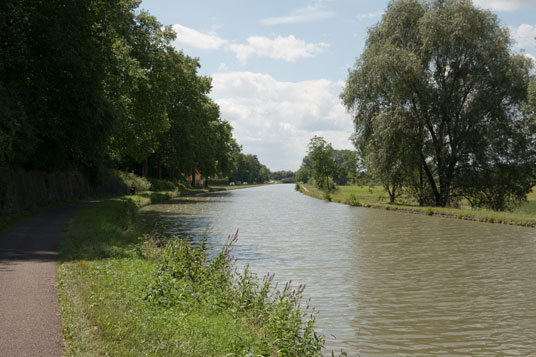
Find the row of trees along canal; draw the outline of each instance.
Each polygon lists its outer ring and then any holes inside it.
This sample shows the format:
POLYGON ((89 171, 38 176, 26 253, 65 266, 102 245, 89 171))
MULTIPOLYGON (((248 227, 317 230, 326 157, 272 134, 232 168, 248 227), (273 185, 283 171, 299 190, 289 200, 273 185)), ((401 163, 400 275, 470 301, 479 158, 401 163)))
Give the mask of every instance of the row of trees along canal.
POLYGON ((16 167, 45 171, 82 170, 95 177, 103 168, 134 169, 145 176, 174 178, 197 171, 205 176, 234 174, 235 179, 261 182, 268 179, 269 171, 254 155, 244 155, 232 135, 232 126, 221 118, 218 105, 208 97, 212 78, 198 75, 199 61, 176 50, 172 45, 175 35, 170 26, 164 27, 146 11, 137 9, 140 2, 136 0, 76 1, 51 0, 26 2, 7 0, 0 5, 0 118, 0 169, 16 167))
MULTIPOLYGON (((531 72, 532 64, 530 58, 510 52, 512 41, 507 28, 501 27, 496 16, 489 12, 474 7, 470 1, 429 1, 403 0, 391 2, 379 23, 370 29, 365 49, 350 72, 341 97, 347 109, 354 114, 355 132, 352 139, 356 149, 359 169, 384 186, 392 204, 404 190, 421 205, 447 206, 465 198, 473 206, 504 210, 523 202, 536 182, 536 81, 531 72)), ((329 189, 329 175, 336 181, 342 166, 336 162, 339 153, 320 137, 311 139, 308 152, 298 173, 298 180, 306 181, 305 173, 312 173, 318 185, 329 189)))

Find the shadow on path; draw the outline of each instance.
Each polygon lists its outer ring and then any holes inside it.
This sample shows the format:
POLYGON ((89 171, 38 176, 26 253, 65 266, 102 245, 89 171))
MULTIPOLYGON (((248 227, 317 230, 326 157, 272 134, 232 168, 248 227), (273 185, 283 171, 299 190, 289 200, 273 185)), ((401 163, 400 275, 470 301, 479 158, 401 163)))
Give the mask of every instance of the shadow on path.
POLYGON ((73 215, 90 203, 84 203, 72 206, 55 208, 27 219, 0 236, 0 355, 11 356, 61 356, 63 347, 56 284, 56 263, 60 238, 66 224, 73 215))

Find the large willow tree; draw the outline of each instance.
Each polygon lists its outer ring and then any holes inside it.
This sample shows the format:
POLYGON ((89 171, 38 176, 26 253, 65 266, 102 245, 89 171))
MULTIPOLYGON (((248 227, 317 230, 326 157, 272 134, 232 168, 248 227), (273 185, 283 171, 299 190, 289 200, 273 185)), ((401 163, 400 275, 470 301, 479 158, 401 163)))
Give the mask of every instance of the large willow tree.
POLYGON ((464 196, 474 205, 503 209, 524 199, 534 183, 535 151, 528 120, 521 109, 526 98, 531 63, 526 57, 510 53, 511 40, 507 29, 500 26, 496 16, 489 12, 474 7, 470 1, 460 0, 429 1, 402 0, 391 2, 379 23, 370 29, 364 52, 351 70, 341 97, 348 110, 353 111, 355 127, 354 142, 371 171, 384 181, 384 185, 413 186, 421 203, 428 201, 438 206, 445 206, 455 198, 464 196))

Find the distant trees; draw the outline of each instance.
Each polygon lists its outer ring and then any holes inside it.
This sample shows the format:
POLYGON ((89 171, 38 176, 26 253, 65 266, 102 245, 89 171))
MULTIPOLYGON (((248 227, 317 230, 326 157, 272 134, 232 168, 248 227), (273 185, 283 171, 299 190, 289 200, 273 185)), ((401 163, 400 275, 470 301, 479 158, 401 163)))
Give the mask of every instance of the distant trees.
POLYGON ((349 183, 355 183, 357 179, 357 152, 349 150, 335 150, 323 137, 315 136, 310 141, 307 154, 303 159, 300 167, 296 174, 296 181, 309 182, 312 178, 317 186, 328 190, 331 188, 329 184, 330 180, 338 185, 345 185, 349 183))
POLYGON ((252 183, 263 183, 269 180, 270 172, 268 168, 264 165, 260 163, 256 155, 237 153, 233 168, 229 176, 229 181, 238 181, 252 183))
POLYGON ((296 173, 292 171, 288 170, 282 170, 280 171, 270 172, 270 178, 271 180, 280 181, 284 183, 290 183, 295 182, 295 179, 296 173))
POLYGON ((69 2, 60 0, 26 1, 4 0, 0 6, 0 131, 0 168, 22 166, 30 169, 49 170, 82 169, 96 175, 102 166, 136 170, 144 175, 173 178, 196 170, 204 175, 229 174, 233 166, 233 160, 240 149, 233 138, 231 125, 221 118, 218 105, 208 97, 212 79, 198 75, 199 61, 176 50, 171 43, 176 36, 170 27, 165 27, 147 12, 138 10, 139 0, 125 0, 69 2))
POLYGON ((341 97, 348 110, 353 111, 355 128, 354 142, 368 170, 387 188, 393 202, 402 185, 410 189, 421 204, 448 205, 463 196, 476 206, 485 206, 501 210, 522 202, 535 183, 536 152, 532 126, 528 116, 523 111, 523 104, 527 97, 530 63, 526 57, 509 53, 511 42, 507 29, 501 27, 495 15, 474 7, 470 1, 401 0, 391 2, 380 23, 370 29, 365 49, 350 73, 341 97))

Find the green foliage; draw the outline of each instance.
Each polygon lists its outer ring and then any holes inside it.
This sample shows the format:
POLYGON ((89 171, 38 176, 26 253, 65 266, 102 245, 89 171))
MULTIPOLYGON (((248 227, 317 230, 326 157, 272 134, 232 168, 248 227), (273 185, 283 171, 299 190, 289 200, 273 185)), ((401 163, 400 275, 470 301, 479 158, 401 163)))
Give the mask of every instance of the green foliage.
POLYGON ((360 207, 362 206, 361 202, 358 199, 356 195, 352 193, 352 195, 351 193, 345 203, 351 206, 360 207))
POLYGON ((323 194, 323 199, 329 202, 333 201, 332 200, 332 198, 329 191, 325 190, 323 194))
POLYGON ((309 179, 313 176, 311 175, 311 171, 309 168, 303 167, 303 163, 302 165, 296 173, 296 181, 305 183, 309 181, 309 179))
POLYGON ((113 174, 117 176, 124 184, 128 189, 133 182, 136 186, 136 191, 139 192, 149 191, 151 188, 151 182, 145 178, 139 176, 132 172, 117 171, 113 171, 113 174))
POLYGON ((152 178, 149 180, 151 184, 151 191, 176 191, 179 187, 178 185, 168 180, 164 180, 152 178))
MULTIPOLYGON (((531 192, 528 196, 528 202, 522 203, 519 206, 513 207, 511 211, 495 211, 490 209, 474 207, 465 199, 461 199, 456 207, 421 207, 416 199, 404 192, 399 198, 399 202, 395 205, 389 204, 389 198, 381 186, 363 186, 340 186, 336 191, 331 193, 332 200, 336 202, 343 202, 349 205, 352 195, 356 198, 363 207, 385 208, 389 207, 389 210, 399 210, 403 212, 410 212, 428 215, 435 215, 460 219, 494 223, 536 227, 536 192, 531 192)), ((319 199, 323 199, 324 191, 309 185, 305 185, 305 190, 300 191, 305 194, 319 199)))
POLYGON ((309 152, 303 159, 301 165, 295 176, 298 182, 310 183, 314 182, 320 185, 322 188, 327 187, 326 182, 333 182, 330 185, 330 190, 332 190, 335 184, 340 185, 345 185, 351 183, 355 183, 358 179, 358 160, 356 151, 346 150, 339 150, 331 149, 330 151, 332 170, 328 178, 316 176, 313 175, 313 156, 309 152))
POLYGON ((387 190, 393 203, 402 186, 410 187, 416 198, 424 205, 430 196, 435 206, 445 206, 454 202, 461 196, 471 197, 475 204, 500 209, 516 204, 528 193, 535 182, 536 155, 530 120, 522 111, 527 92, 530 64, 529 59, 508 52, 511 42, 507 30, 500 26, 496 16, 465 1, 408 1, 391 1, 380 23, 370 29, 365 50, 350 73, 341 96, 348 110, 353 111, 356 130, 354 142, 367 169, 387 190), (510 173, 508 182, 497 178, 506 168, 510 173))
POLYGON ((222 178, 210 178, 208 183, 210 184, 208 185, 225 185, 229 184, 229 179, 226 177, 222 178))
POLYGON ((314 330, 314 315, 306 309, 302 311, 301 298, 305 286, 301 285, 295 290, 288 282, 281 291, 275 289, 273 282, 274 275, 264 277, 261 284, 246 266, 244 273, 237 273, 232 263, 234 261, 231 255, 232 245, 238 236, 231 236, 219 255, 213 258, 208 255, 204 245, 195 249, 179 239, 172 240, 167 245, 155 274, 155 278, 145 298, 156 306, 168 308, 174 306, 180 311, 189 312, 208 307, 216 314, 230 312, 233 318, 251 327, 260 338, 253 346, 235 346, 234 354, 253 353, 264 355, 275 355, 281 353, 287 355, 314 355, 320 352, 322 345, 322 338, 318 336, 314 330), (311 319, 305 319, 309 315, 311 319))
POLYGON ((260 163, 256 155, 247 154, 239 153, 235 153, 235 165, 231 172, 229 176, 229 181, 238 181, 252 183, 263 183, 269 180, 270 176, 270 172, 268 168, 264 165, 260 163))
POLYGON ((187 56, 172 46, 175 34, 170 26, 165 27, 146 11, 137 9, 141 1, 127 0, 68 2, 57 0, 24 2, 7 0, 0 5, 0 31, 2 38, 0 51, 0 166, 23 166, 28 169, 49 170, 83 170, 96 177, 103 167, 113 167, 128 171, 134 170, 146 177, 170 178, 173 182, 183 174, 196 170, 205 176, 228 174, 233 165, 234 153, 241 151, 232 136, 232 126, 221 119, 218 105, 208 97, 211 87, 211 78, 198 75, 199 60, 187 56))
POLYGON ((316 136, 310 139, 308 146, 308 156, 309 156, 312 168, 312 175, 315 180, 318 187, 324 188, 329 191, 330 188, 329 183, 329 177, 332 176, 335 171, 335 164, 333 158, 333 149, 330 143, 326 142, 322 137, 316 136))
POLYGON ((270 176, 270 180, 281 181, 284 183, 292 183, 296 181, 296 173, 292 171, 280 170, 282 171, 270 172, 269 178, 270 176))

